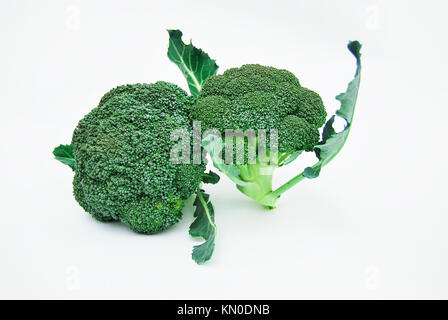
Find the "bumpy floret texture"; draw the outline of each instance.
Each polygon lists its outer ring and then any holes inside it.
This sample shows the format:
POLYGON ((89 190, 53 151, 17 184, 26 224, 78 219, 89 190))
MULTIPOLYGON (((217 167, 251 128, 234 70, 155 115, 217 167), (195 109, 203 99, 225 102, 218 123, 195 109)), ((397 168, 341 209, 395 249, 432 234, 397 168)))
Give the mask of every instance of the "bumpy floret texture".
POLYGON ((98 106, 81 120, 74 132, 72 142, 76 164, 75 176, 73 182, 75 198, 84 209, 100 221, 120 220, 138 232, 152 234, 163 230, 180 220, 184 200, 194 192, 200 183, 202 174, 205 169, 204 165, 184 164, 175 164, 170 159, 170 153, 174 143, 169 136, 174 129, 191 129, 191 120, 189 112, 192 101, 183 90, 172 84, 163 82, 152 84, 141 84, 121 86, 112 90, 103 97, 98 106))
POLYGON ((255 129, 253 130, 265 129, 268 135, 271 129, 278 129, 278 150, 283 153, 301 150, 311 151, 319 139, 319 128, 325 123, 326 113, 322 100, 318 94, 301 86, 298 79, 289 71, 254 64, 230 69, 219 75, 212 77, 205 82, 197 102, 192 109, 193 118, 202 122, 203 129, 209 129, 214 128, 224 132, 225 129, 242 130, 255 129))

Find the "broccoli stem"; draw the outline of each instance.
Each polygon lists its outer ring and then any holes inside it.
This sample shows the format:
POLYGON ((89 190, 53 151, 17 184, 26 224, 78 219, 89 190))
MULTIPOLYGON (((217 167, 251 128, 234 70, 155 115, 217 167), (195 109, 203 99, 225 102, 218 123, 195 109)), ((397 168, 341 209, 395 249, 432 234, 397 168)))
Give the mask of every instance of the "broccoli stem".
POLYGON ((237 189, 250 198, 256 201, 270 210, 275 208, 274 204, 280 195, 282 193, 294 185, 295 183, 288 187, 283 190, 276 189, 274 194, 272 188, 273 174, 279 163, 281 164, 292 153, 286 153, 277 155, 269 154, 265 157, 259 157, 255 164, 236 165, 240 172, 239 176, 246 184, 237 184, 237 189))
POLYGON ((259 202, 267 195, 272 191, 272 184, 273 172, 276 167, 263 164, 264 163, 255 163, 257 164, 237 165, 240 170, 240 178, 244 181, 249 183, 242 185, 237 185, 237 189, 247 196, 259 202))
MULTIPOLYGON (((304 172, 302 172, 294 177, 278 188, 268 194, 259 201, 262 204, 273 209, 274 207, 275 202, 279 199, 282 194, 306 178, 304 174, 304 172)), ((316 168, 322 165, 322 164, 319 160, 319 162, 312 166, 311 168, 315 169, 316 168)))
MULTIPOLYGON (((274 170, 278 166, 266 165, 262 163, 256 163, 258 164, 246 165, 239 165, 241 179, 249 183, 246 185, 237 185, 237 189, 249 197, 256 201, 270 210, 275 209, 275 204, 282 194, 293 187, 304 179, 306 178, 303 172, 294 177, 278 188, 272 191, 272 182, 274 170)), ((320 161, 311 168, 316 168, 322 164, 320 161)))
POLYGON ((272 183, 274 170, 278 167, 278 159, 277 155, 271 154, 266 154, 266 156, 258 157, 255 164, 236 165, 238 166, 240 172, 239 176, 246 184, 237 184, 237 189, 250 198, 265 206, 269 209, 275 208, 269 204, 265 204, 262 200, 272 192, 272 183))

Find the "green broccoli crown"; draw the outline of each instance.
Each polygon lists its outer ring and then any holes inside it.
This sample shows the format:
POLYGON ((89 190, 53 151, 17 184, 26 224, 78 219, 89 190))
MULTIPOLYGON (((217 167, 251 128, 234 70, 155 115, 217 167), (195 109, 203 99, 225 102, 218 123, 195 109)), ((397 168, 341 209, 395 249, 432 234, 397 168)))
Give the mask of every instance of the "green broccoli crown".
POLYGON ((215 128, 222 132, 226 129, 243 130, 253 129, 278 130, 279 139, 278 144, 279 152, 291 152, 301 150, 312 150, 319 139, 319 128, 325 123, 326 113, 322 100, 318 94, 301 86, 298 79, 291 72, 256 64, 229 69, 221 75, 213 76, 206 81, 201 91, 197 102, 192 107, 193 118, 202 122, 203 129, 215 128))
POLYGON ((183 164, 175 164, 170 161, 170 151, 175 143, 169 139, 172 130, 180 128, 190 129, 192 121, 189 112, 193 100, 183 90, 173 84, 162 82, 151 84, 140 84, 120 86, 107 93, 101 100, 98 106, 81 120, 74 132, 72 142, 76 168, 73 184, 75 198, 85 210, 97 219, 102 221, 121 220, 137 232, 152 233, 161 231, 180 220, 184 200, 190 196, 200 184, 205 165, 183 164))

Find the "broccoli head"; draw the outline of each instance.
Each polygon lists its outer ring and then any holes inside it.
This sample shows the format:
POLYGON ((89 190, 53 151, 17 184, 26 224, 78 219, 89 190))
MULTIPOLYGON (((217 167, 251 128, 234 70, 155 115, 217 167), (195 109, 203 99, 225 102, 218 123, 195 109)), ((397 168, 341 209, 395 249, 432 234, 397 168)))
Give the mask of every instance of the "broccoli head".
POLYGON ((202 122, 202 126, 206 129, 213 128, 223 131, 227 129, 240 130, 255 129, 278 130, 279 139, 278 144, 279 152, 286 153, 301 150, 311 150, 319 139, 319 128, 325 123, 326 113, 322 100, 318 94, 310 90, 300 86, 299 80, 289 71, 254 64, 230 69, 222 74, 212 77, 206 81, 198 99, 192 110, 193 118, 202 122))
POLYGON ((221 75, 213 76, 206 81, 192 110, 193 119, 201 121, 202 130, 213 129, 219 129, 222 133, 226 130, 239 130, 243 131, 264 129, 266 133, 266 150, 269 156, 264 158, 257 157, 255 163, 250 163, 247 155, 248 149, 244 150, 245 154, 243 163, 236 164, 239 169, 239 178, 245 182, 237 187, 242 192, 258 201, 262 199, 266 194, 272 191, 272 180, 273 168, 280 166, 288 158, 303 151, 312 151, 320 139, 319 128, 325 123, 326 113, 322 100, 318 94, 300 85, 299 81, 291 72, 256 64, 229 69, 221 75), (276 130, 278 142, 276 150, 269 150, 271 130, 276 130))
POLYGON ((170 159, 170 151, 174 144, 170 139, 171 130, 182 128, 191 128, 192 122, 189 111, 193 99, 176 85, 164 82, 158 82, 154 84, 140 84, 120 86, 105 94, 97 107, 84 117, 79 123, 73 134, 72 143, 76 166, 73 184, 75 198, 84 209, 101 222, 119 220, 130 226, 134 231, 150 234, 162 231, 177 222, 181 218, 183 203, 199 186, 206 165, 186 164, 174 164, 170 159))

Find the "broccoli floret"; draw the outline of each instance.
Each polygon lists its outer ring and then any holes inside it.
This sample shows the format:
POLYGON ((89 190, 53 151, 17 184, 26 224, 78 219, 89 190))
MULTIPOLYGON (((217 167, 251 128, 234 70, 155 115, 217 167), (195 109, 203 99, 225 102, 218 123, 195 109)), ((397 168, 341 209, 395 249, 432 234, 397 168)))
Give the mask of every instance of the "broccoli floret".
POLYGON ((246 145, 244 163, 237 165, 240 173, 238 178, 248 183, 238 185, 238 189, 250 197, 262 203, 264 196, 272 191, 272 179, 273 169, 279 166, 290 156, 301 151, 312 151, 320 139, 319 128, 325 123, 326 113, 322 100, 318 94, 301 86, 299 80, 289 71, 263 66, 256 64, 252 64, 227 70, 221 75, 213 76, 206 81, 196 103, 192 107, 193 119, 201 121, 202 130, 217 129, 223 132, 228 129, 245 131, 251 129, 257 132, 260 128, 266 130, 266 142, 268 158, 256 158, 256 163, 250 163, 247 154, 248 150, 246 145), (278 150, 269 150, 271 135, 271 130, 278 130, 278 150))
POLYGON ((134 231, 150 234, 164 230, 181 219, 183 203, 198 188, 205 168, 205 164, 175 164, 170 161, 170 152, 175 142, 170 140, 171 131, 178 128, 191 128, 192 122, 189 110, 193 101, 183 90, 173 84, 162 82, 151 84, 140 84, 120 86, 107 93, 101 100, 98 106, 83 118, 79 123, 73 134, 72 143, 76 167, 73 184, 75 198, 84 209, 101 222, 119 220, 130 226, 134 231))

